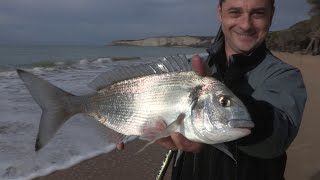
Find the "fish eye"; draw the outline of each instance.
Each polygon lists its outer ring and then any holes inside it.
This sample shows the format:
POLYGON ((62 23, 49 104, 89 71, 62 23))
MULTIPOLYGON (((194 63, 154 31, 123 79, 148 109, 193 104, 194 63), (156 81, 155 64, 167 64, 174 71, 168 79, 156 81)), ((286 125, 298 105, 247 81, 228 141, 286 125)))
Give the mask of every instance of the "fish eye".
POLYGON ((225 96, 220 96, 219 98, 218 96, 218 101, 221 106, 224 107, 229 107, 231 105, 231 101, 230 98, 229 98, 225 96))

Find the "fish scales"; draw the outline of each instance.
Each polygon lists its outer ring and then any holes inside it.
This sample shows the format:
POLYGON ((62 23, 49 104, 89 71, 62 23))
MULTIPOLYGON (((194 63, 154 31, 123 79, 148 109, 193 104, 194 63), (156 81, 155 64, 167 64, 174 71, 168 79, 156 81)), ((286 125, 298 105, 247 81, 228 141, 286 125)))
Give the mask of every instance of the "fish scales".
MULTIPOLYGON (((185 99, 189 97, 193 87, 197 84, 193 72, 181 72, 179 73, 173 73, 158 75, 153 75, 120 82, 100 90, 96 96, 92 97, 93 101, 90 114, 99 114, 102 123, 123 134, 128 135, 141 135, 143 132, 143 128, 151 121, 162 120, 160 119, 166 120, 166 123, 171 123, 177 118, 180 113, 189 113, 184 111, 190 110, 190 103, 188 104, 185 99)), ((92 115, 96 117, 98 115, 92 115)))

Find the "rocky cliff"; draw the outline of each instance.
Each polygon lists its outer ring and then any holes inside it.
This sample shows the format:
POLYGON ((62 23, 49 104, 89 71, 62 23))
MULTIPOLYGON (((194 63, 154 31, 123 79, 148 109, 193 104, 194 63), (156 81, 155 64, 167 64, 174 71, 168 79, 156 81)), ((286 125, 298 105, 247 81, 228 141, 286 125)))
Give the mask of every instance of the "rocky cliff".
MULTIPOLYGON (((287 29, 279 31, 271 32, 269 34, 266 41, 269 49, 277 51, 290 52, 301 52, 305 50, 310 41, 311 25, 313 22, 309 20, 305 20, 294 25, 287 29)), ((208 48, 215 38, 211 36, 169 36, 167 37, 155 37, 138 40, 127 40, 113 41, 110 45, 119 46, 167 46, 190 47, 203 47, 208 48)))
POLYGON ((212 43, 213 37, 207 36, 169 36, 167 37, 155 37, 147 38, 139 40, 127 40, 113 41, 110 45, 117 46, 148 46, 152 47, 157 46, 161 46, 168 47, 166 46, 185 47, 207 47, 212 43))

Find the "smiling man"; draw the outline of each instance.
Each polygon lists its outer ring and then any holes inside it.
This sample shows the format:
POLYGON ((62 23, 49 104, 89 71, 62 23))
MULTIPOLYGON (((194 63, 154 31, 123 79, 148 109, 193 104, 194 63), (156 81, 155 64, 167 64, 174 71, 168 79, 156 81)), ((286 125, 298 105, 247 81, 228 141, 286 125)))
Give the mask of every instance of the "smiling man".
POLYGON ((285 152, 296 136, 299 128, 307 96, 306 91, 300 71, 276 58, 271 53, 265 46, 265 42, 274 14, 274 0, 219 0, 218 14, 221 24, 221 28, 212 47, 208 49, 209 57, 205 65, 198 56, 194 56, 192 60, 193 70, 202 76, 213 76, 226 84, 245 104, 255 125, 250 135, 236 141, 225 143, 235 158, 236 162, 219 150, 211 146, 189 141, 180 134, 174 133, 169 137, 158 140, 157 143, 168 149, 175 150, 179 149, 184 151, 181 156, 176 157, 176 163, 173 168, 172 179, 177 180, 274 180, 283 180, 287 157, 285 152))
MULTIPOLYGON (((212 146, 190 141, 177 132, 168 137, 160 139, 157 143, 167 149, 184 151, 179 157, 175 156, 175 162, 172 173, 172 180, 284 180, 284 173, 287 159, 286 151, 298 133, 307 96, 302 76, 298 69, 283 62, 277 58, 266 48, 265 40, 272 22, 273 15, 275 10, 274 0, 219 0, 218 12, 221 28, 212 46, 208 50, 209 56, 206 64, 197 56, 193 56, 192 61, 192 68, 199 76, 212 76, 226 84, 245 104, 255 125, 250 135, 235 141, 226 143, 225 144, 234 157, 235 161, 221 151, 212 146)), ((123 149, 123 144, 119 144, 117 149, 123 149)))
POLYGON ((251 52, 258 47, 264 42, 271 24, 274 12, 274 2, 271 0, 257 0, 253 1, 235 0, 225 0, 220 2, 218 9, 218 14, 222 29, 225 39, 225 49, 227 57, 233 54, 241 54, 239 53, 247 54, 251 52))

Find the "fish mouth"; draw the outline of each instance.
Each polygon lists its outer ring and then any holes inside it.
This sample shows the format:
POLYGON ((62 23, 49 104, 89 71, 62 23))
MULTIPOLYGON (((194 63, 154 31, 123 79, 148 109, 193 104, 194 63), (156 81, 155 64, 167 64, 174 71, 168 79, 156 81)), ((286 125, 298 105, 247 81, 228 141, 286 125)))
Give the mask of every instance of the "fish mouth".
POLYGON ((228 126, 231 128, 246 128, 250 129, 254 127, 254 123, 250 120, 242 119, 233 119, 228 121, 228 126))

